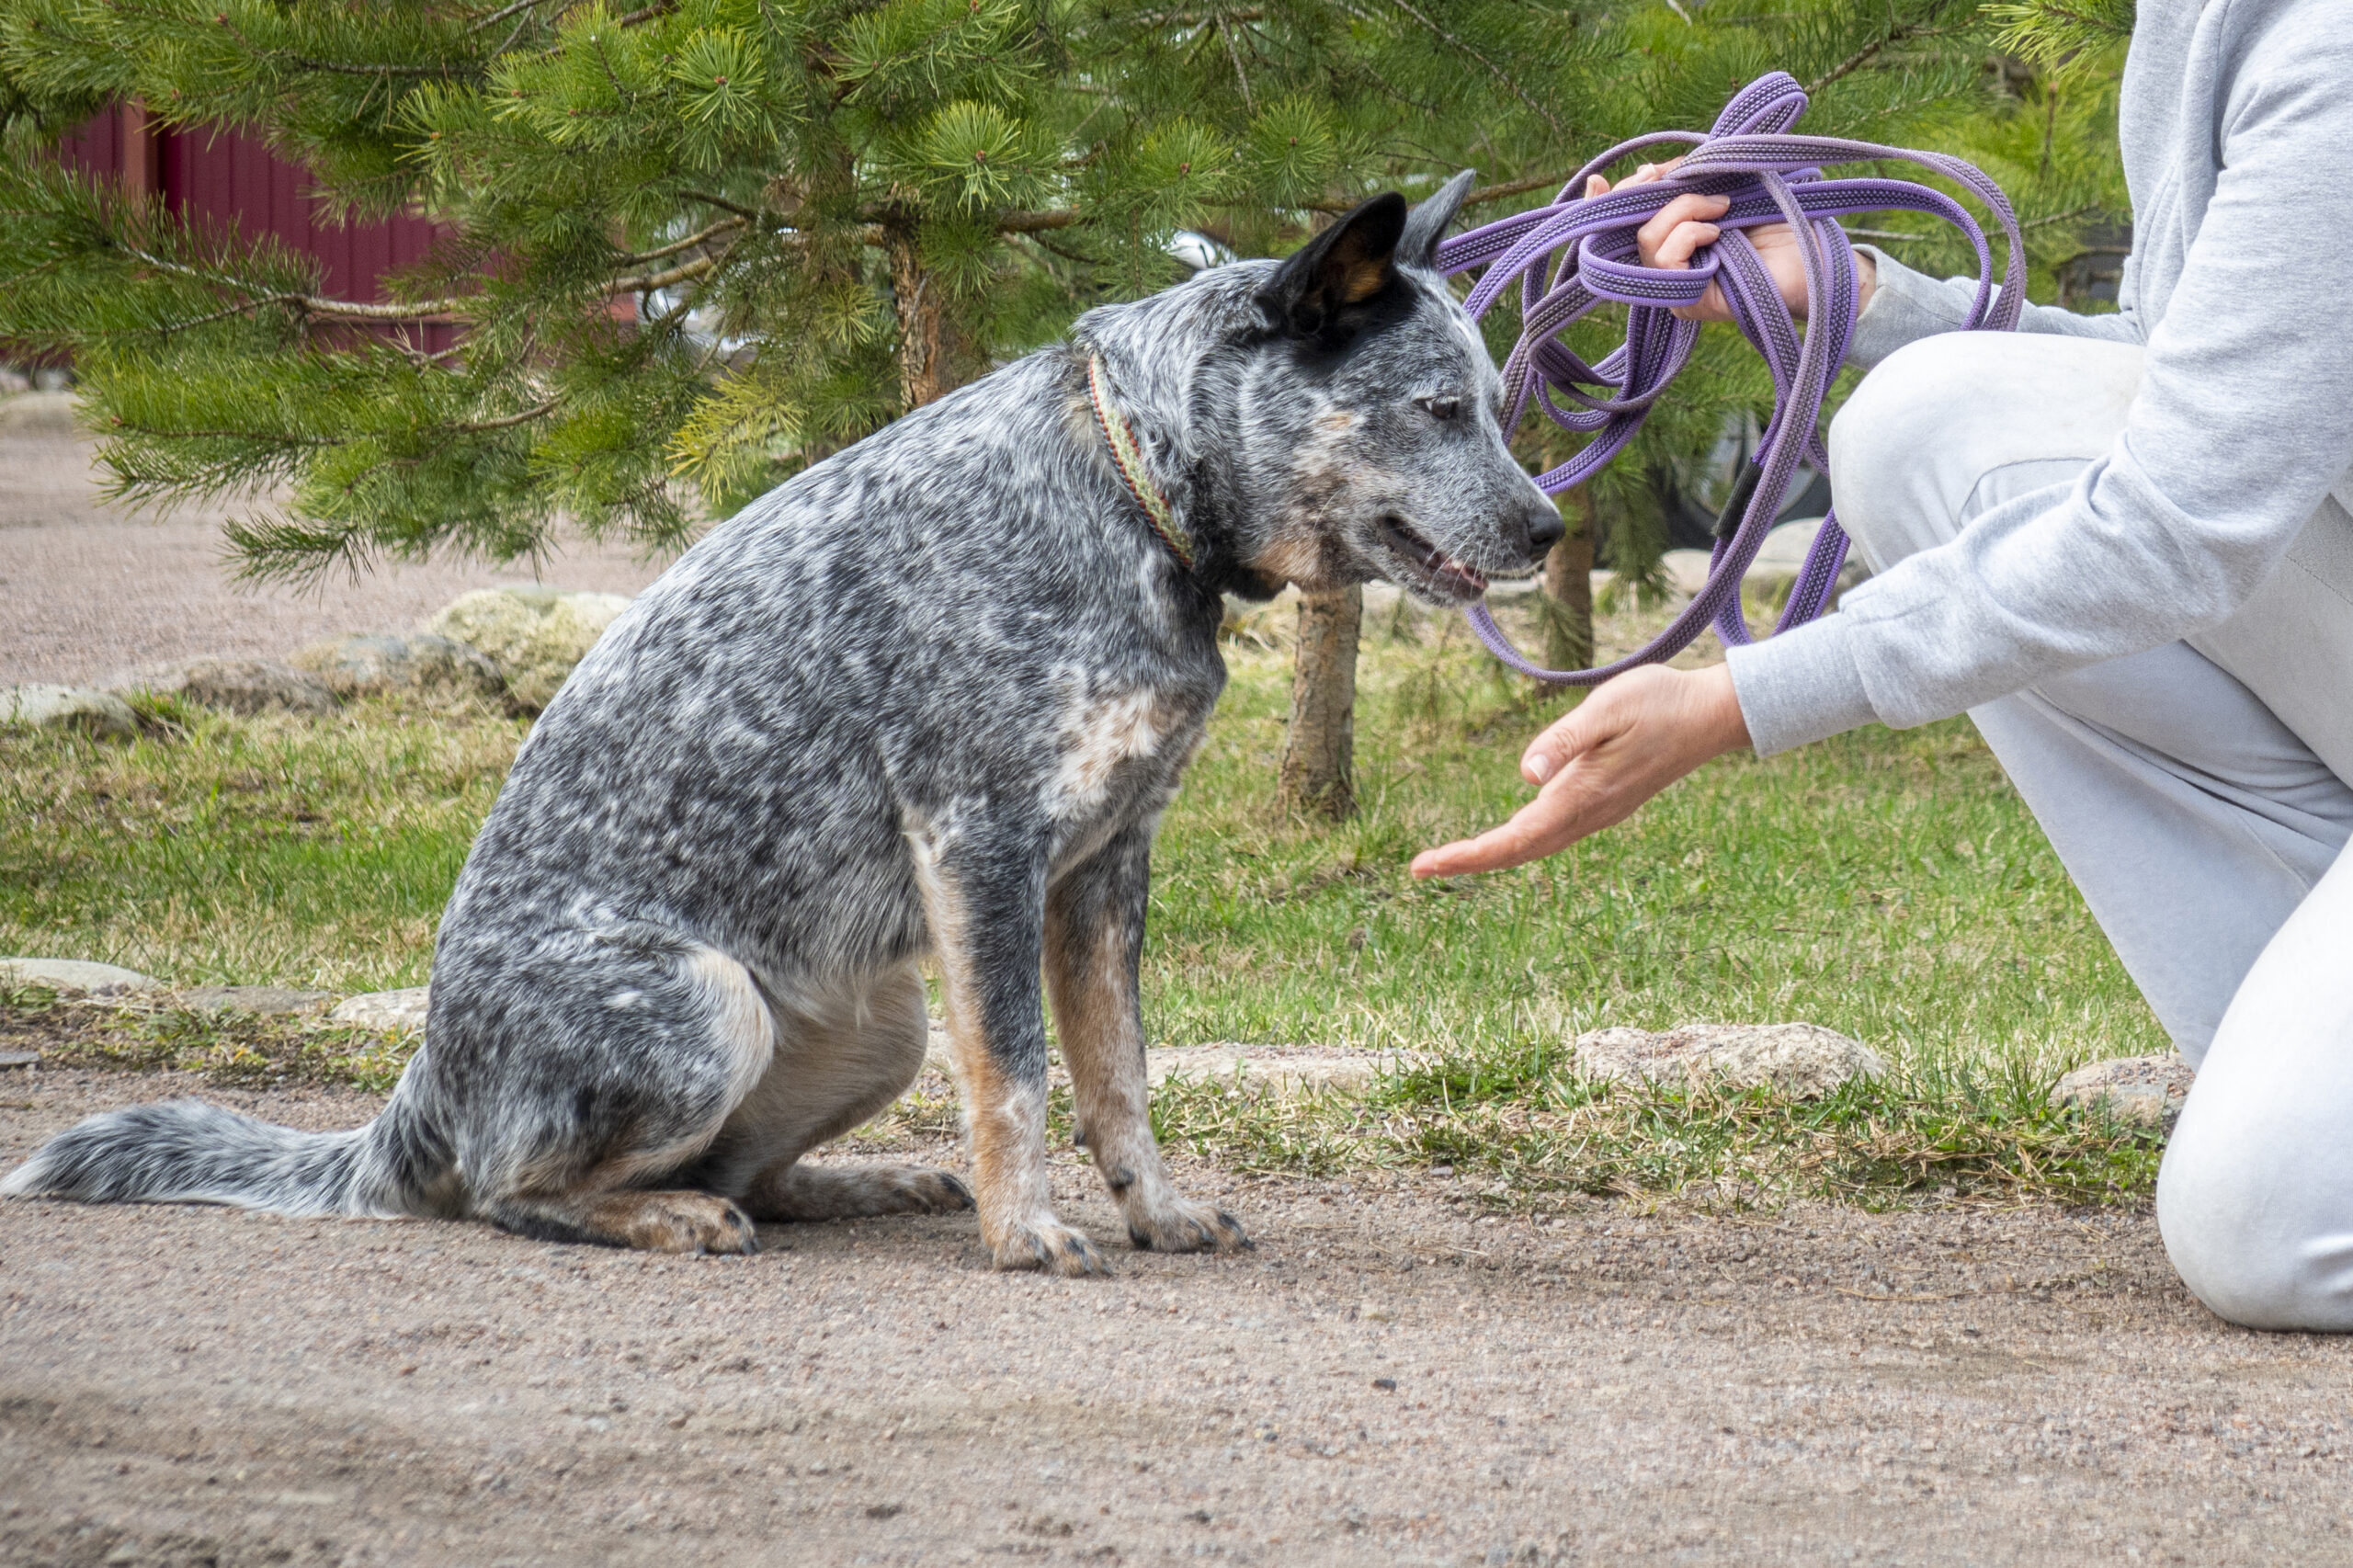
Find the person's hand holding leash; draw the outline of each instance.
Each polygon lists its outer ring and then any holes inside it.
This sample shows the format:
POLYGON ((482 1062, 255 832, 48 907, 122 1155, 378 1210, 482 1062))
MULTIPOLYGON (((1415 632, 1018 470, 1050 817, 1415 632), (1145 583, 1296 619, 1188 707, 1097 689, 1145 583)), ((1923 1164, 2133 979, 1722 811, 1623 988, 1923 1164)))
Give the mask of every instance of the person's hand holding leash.
POLYGON ((1507 868, 1552 854, 1576 840, 1621 821, 1660 790, 1714 756, 1751 744, 1728 669, 1721 665, 1692 672, 1654 665, 1632 670, 1597 687, 1580 706, 1536 737, 1522 756, 1521 773, 1540 792, 1506 823, 1478 836, 1423 852, 1410 865, 1415 877, 1449 876, 1507 868))
MULTIPOLYGON (((1722 232, 1713 221, 1730 209, 1730 197, 1688 194, 1665 202, 1635 236, 1643 266, 1668 269, 1687 269, 1697 250, 1718 240, 1722 232)), ((1783 222, 1747 229, 1747 237, 1792 313, 1802 318, 1808 310, 1804 267, 1796 234, 1783 222)), ((1733 315, 1720 285, 1711 282, 1699 304, 1672 309, 1677 318, 1704 322, 1730 322, 1733 315)), ((1868 304, 1876 286, 1876 266, 1869 255, 1858 252, 1856 272, 1858 308, 1868 304)), ((1680 158, 1659 165, 1643 165, 1618 187, 1654 182, 1674 172, 1680 158)), ((1602 176, 1589 176, 1586 194, 1589 199, 1613 188, 1602 176)))

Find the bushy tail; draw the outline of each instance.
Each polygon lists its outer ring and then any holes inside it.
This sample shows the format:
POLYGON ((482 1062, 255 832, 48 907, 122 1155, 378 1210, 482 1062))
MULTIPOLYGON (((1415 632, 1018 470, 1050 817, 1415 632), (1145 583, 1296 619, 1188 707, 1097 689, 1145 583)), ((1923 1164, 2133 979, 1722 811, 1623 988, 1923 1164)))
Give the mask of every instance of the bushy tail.
POLYGON ((0 1196, 60 1198, 88 1202, 200 1202, 227 1204, 295 1216, 392 1216, 421 1212, 435 1162, 412 1106, 398 1093, 375 1122, 350 1131, 322 1133, 283 1128, 196 1100, 180 1100, 97 1115, 56 1137, 0 1182, 0 1196))

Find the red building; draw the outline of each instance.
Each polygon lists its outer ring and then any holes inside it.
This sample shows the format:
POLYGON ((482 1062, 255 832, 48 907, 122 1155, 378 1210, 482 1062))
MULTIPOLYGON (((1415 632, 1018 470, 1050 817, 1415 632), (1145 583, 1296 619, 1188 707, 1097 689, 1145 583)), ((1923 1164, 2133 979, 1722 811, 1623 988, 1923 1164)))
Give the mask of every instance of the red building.
MULTIPOLYGON (((231 132, 175 131, 152 122, 142 107, 132 103, 100 116, 62 144, 61 154, 69 165, 116 177, 132 194, 159 194, 177 214, 233 223, 244 235, 272 234, 291 249, 317 257, 324 266, 324 290, 329 297, 369 301, 383 297, 381 280, 386 273, 421 260, 435 239, 435 226, 421 218, 401 217, 387 222, 341 224, 329 220, 308 192, 311 178, 304 170, 278 160, 260 141, 231 132)), ((446 348, 452 328, 431 324, 426 328, 426 347, 446 348)))

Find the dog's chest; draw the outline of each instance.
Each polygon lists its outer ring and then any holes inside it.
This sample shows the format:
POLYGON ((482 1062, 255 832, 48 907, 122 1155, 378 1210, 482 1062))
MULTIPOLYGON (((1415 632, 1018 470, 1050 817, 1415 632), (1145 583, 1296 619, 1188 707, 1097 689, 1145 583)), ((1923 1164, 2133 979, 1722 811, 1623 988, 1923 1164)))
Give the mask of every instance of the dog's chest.
POLYGON ((1052 771, 1043 784, 1046 813, 1058 823, 1077 825, 1108 815, 1121 816, 1129 801, 1148 802, 1145 809, 1158 810, 1203 735, 1206 714, 1197 698, 1152 687, 1097 688, 1066 694, 1057 711, 1052 771))

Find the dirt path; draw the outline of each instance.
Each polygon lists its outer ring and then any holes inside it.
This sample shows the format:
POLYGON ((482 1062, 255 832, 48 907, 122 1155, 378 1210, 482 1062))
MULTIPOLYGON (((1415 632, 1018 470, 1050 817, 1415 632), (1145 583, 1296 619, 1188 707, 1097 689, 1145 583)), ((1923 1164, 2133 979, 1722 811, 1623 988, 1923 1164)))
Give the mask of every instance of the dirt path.
MULTIPOLYGON (((99 681, 126 667, 204 654, 279 657, 312 641, 344 632, 406 630, 469 589, 536 579, 529 562, 499 567, 464 561, 382 567, 362 581, 334 577, 308 590, 243 587, 233 583, 222 562, 222 524, 237 507, 195 507, 160 521, 103 506, 90 473, 91 446, 72 434, 63 398, 0 399, 0 683, 99 681)), ((634 594, 659 574, 661 562, 639 562, 624 548, 580 545, 540 565, 536 576, 561 586, 634 594)))
MULTIPOLYGON (((1883 1218, 1820 1207, 1753 1221, 1648 1219, 1603 1204, 1545 1223, 1479 1217, 1456 1182, 1246 1182, 1196 1166, 1183 1175, 1246 1218, 1260 1250, 1226 1261, 1119 1253, 1115 1280, 1075 1283, 985 1272, 970 1219, 767 1228, 758 1258, 698 1261, 521 1242, 466 1224, 288 1221, 219 1210, 0 1203, 0 1562, 33 1564, 1139 1562, 1205 1558, 1233 1563, 2353 1562, 2347 1397, 2353 1344, 2233 1331, 2200 1312, 2171 1278, 2149 1218, 1956 1210, 1883 1218)), ((93 1109, 201 1088, 176 1079, 43 1071, 0 1076, 0 1161, 93 1109)), ((310 1127, 351 1125, 372 1109, 356 1095, 208 1091, 208 1096, 310 1127)), ((1069 1159, 1056 1172, 1063 1210, 1108 1244, 1120 1232, 1090 1174, 1069 1159)))

